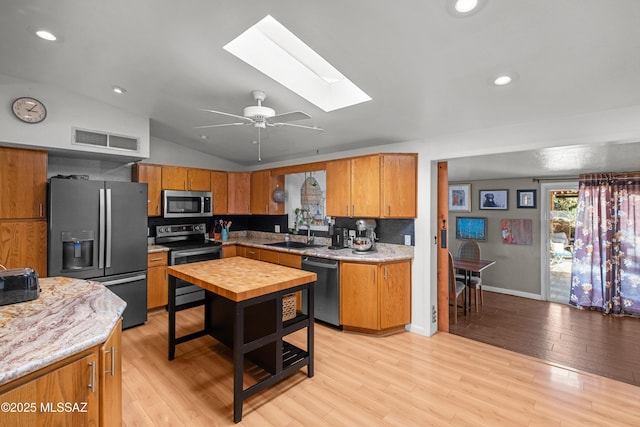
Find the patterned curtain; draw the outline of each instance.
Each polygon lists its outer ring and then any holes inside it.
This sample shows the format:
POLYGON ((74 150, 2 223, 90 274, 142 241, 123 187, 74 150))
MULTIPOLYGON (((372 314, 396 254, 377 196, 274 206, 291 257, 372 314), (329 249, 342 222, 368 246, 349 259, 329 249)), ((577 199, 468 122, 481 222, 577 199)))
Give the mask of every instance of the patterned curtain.
POLYGON ((623 314, 640 316, 640 173, 628 174, 588 174, 580 176, 579 196, 575 234, 570 304, 580 308, 596 309, 608 314, 623 314))

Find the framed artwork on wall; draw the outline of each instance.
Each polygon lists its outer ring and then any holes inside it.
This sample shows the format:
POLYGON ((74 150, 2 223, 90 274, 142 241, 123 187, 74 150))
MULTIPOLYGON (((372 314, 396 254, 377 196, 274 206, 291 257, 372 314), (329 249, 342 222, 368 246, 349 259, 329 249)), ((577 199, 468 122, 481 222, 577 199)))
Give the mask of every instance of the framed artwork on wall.
POLYGON ((536 189, 530 190, 517 190, 517 208, 536 208, 536 189))
POLYGON ((470 194, 471 184, 458 184, 456 185, 449 185, 448 190, 448 203, 449 211, 471 212, 471 205, 470 194))
POLYGON ((487 210, 508 210, 508 190, 480 190, 480 209, 487 210))

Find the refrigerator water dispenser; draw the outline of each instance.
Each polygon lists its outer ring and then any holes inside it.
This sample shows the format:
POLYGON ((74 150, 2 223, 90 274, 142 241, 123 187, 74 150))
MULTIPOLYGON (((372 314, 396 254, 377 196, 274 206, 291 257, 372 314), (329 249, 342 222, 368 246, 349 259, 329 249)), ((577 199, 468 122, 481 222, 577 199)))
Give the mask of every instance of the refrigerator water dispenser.
POLYGON ((94 235, 93 231, 67 231, 61 233, 63 262, 62 271, 69 271, 80 270, 88 268, 93 268, 94 235))

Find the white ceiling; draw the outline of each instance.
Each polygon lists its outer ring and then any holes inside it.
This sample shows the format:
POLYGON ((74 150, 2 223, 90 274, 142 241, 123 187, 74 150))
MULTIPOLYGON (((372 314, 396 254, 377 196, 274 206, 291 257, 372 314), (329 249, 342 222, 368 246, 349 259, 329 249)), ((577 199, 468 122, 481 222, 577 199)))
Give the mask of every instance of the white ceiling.
MULTIPOLYGON (((280 113, 302 109, 313 118, 297 123, 325 128, 323 133, 294 128, 271 128, 268 139, 263 139, 262 158, 267 162, 397 142, 424 140, 444 135, 640 105, 640 0, 563 0, 487 0, 484 8, 470 17, 458 18, 448 12, 448 0, 369 1, 365 0, 255 0, 232 1, 210 0, 84 0, 25 0, 0 2, 0 73, 67 89, 151 119, 151 135, 246 165, 256 164, 255 129, 248 126, 195 130, 195 126, 227 122, 225 117, 199 111, 202 107, 239 114, 245 106, 254 104, 250 91, 257 89, 267 92, 265 104, 280 113), (221 47, 269 13, 365 91, 374 100, 327 114, 224 51, 221 47), (29 34, 27 27, 46 27, 63 37, 62 43, 48 44, 29 34), (509 87, 492 87, 490 78, 500 71, 516 72, 519 78, 509 87), (116 96, 110 91, 113 84, 127 88, 126 96, 116 96)), ((474 179, 497 178, 511 174, 523 176, 557 175, 558 162, 563 162, 562 176, 571 171, 578 156, 584 169, 609 168, 608 155, 594 155, 576 147, 567 151, 540 150, 521 156, 506 155, 455 160, 449 166, 453 179, 470 179, 464 175, 475 172, 474 179), (496 169, 495 160, 507 165, 496 169)), ((634 143, 611 157, 628 162, 630 152, 639 153, 634 143)))

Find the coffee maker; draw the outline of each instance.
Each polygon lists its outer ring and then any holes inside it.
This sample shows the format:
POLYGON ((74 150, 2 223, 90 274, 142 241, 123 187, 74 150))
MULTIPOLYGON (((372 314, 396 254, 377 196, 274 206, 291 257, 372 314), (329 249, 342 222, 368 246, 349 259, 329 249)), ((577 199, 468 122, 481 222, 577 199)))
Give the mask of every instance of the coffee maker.
POLYGON ((348 233, 348 229, 340 227, 334 227, 331 224, 331 231, 330 229, 331 239, 331 246, 329 246, 329 249, 342 249, 348 247, 347 240, 348 233))
POLYGON ((376 235, 375 231, 376 227, 376 221, 373 219, 358 219, 356 222, 356 235, 353 244, 353 253, 358 254, 367 254, 376 251, 375 246, 376 235))

